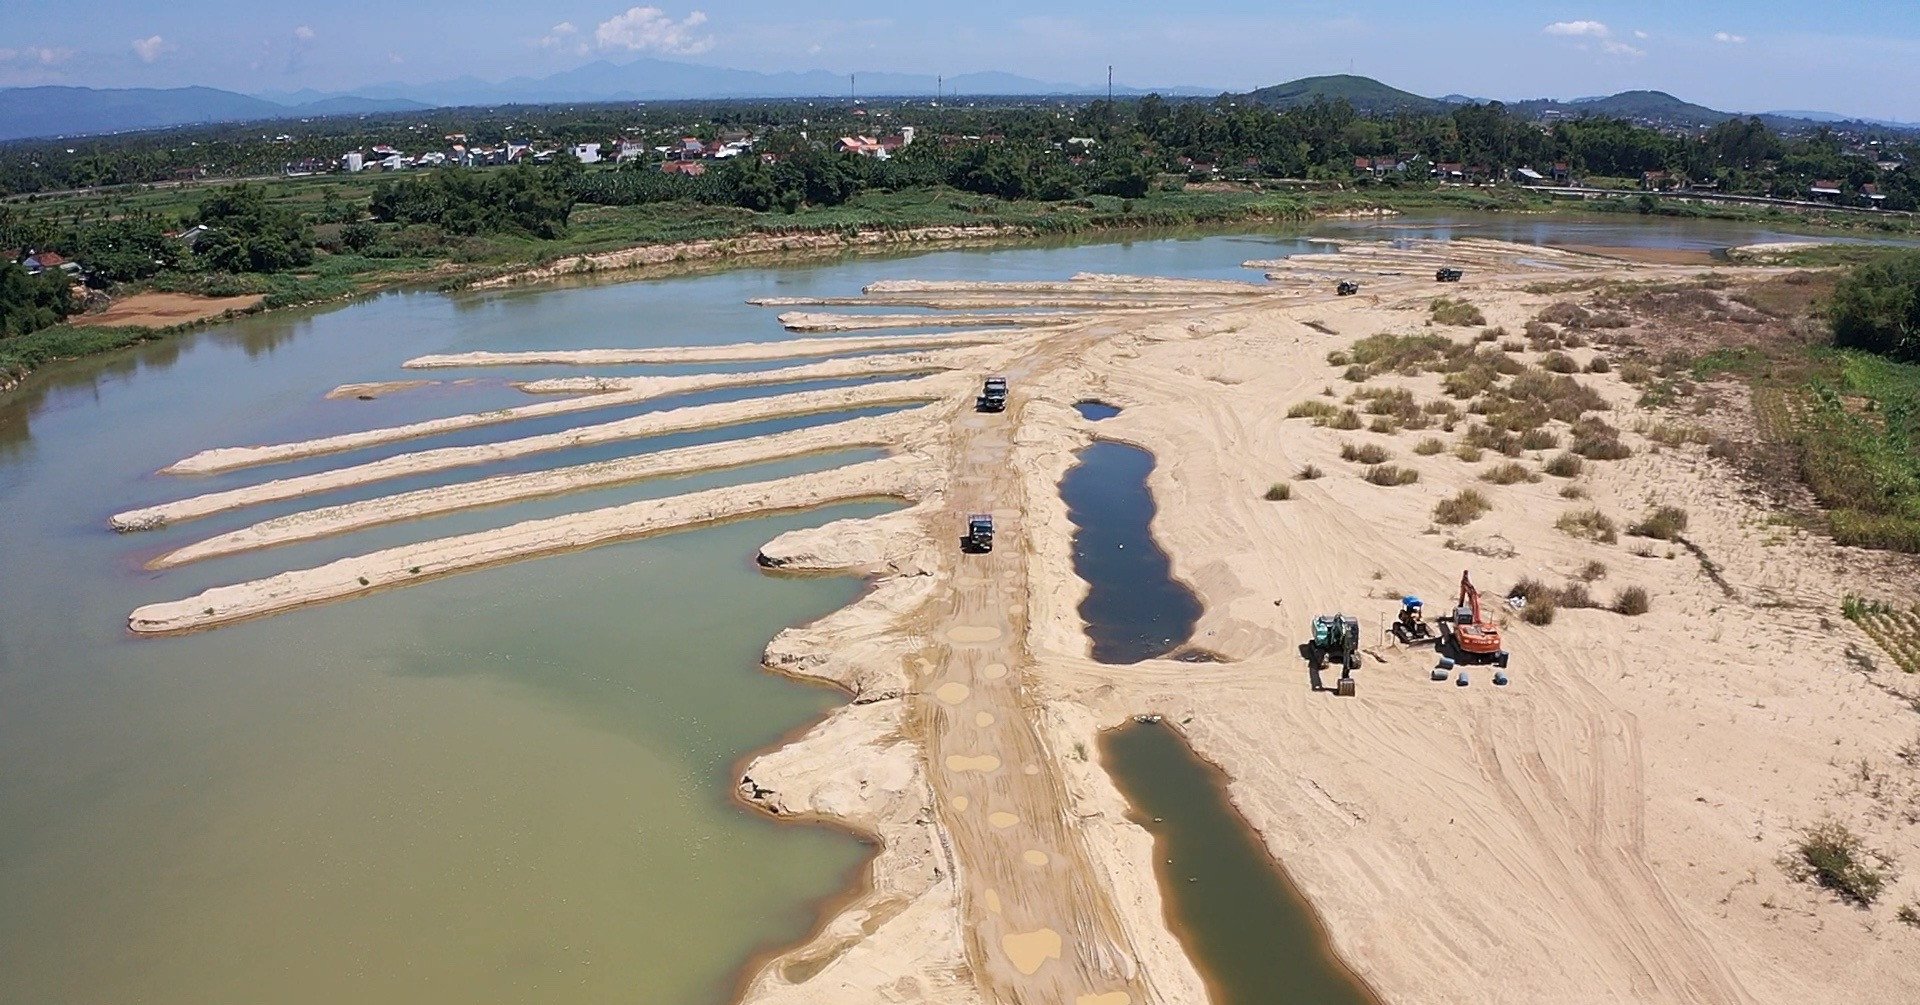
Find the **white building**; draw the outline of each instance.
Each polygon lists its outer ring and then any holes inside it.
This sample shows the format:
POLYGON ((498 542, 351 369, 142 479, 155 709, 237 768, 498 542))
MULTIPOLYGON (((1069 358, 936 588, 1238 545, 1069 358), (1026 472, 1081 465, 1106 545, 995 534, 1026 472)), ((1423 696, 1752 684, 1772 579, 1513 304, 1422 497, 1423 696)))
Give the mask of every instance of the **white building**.
POLYGON ((343 155, 342 162, 345 171, 350 173, 362 171, 366 165, 363 154, 358 151, 350 151, 343 155))
POLYGON ((592 164, 601 162, 601 150, 602 144, 596 142, 576 144, 572 148, 572 156, 582 164, 592 164))

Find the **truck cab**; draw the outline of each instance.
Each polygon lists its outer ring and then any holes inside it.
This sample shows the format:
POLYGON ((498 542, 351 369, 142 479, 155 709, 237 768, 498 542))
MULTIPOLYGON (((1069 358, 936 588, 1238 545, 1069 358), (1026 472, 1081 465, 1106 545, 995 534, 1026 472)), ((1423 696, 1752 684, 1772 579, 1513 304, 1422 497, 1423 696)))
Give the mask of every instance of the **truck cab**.
POLYGON ((991 514, 973 514, 968 519, 967 532, 963 540, 963 551, 982 553, 990 552, 993 546, 994 522, 991 514))
POLYGON ((1005 410, 1008 392, 1007 378, 1000 376, 986 378, 981 394, 977 398, 976 406, 979 411, 988 412, 1001 412, 1005 410))

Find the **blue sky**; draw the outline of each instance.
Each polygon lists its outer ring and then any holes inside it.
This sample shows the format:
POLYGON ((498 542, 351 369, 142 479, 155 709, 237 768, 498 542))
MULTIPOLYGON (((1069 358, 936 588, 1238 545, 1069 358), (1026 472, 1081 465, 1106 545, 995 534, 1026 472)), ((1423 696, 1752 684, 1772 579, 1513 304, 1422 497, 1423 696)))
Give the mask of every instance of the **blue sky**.
POLYGON ((1196 2, 1179 6, 1085 0, 1051 4, 986 0, 930 5, 924 14, 898 2, 733 0, 651 6, 566 0, 507 4, 444 0, 344 0, 298 4, 275 0, 0 1, 0 86, 51 83, 121 86, 209 85, 251 92, 346 89, 376 83, 543 75, 598 59, 621 61, 643 55, 762 70, 961 72, 999 69, 1062 83, 1101 81, 1110 62, 1123 83, 1242 89, 1311 74, 1354 71, 1426 94, 1461 93, 1487 97, 1578 96, 1645 87, 1733 110, 1810 109, 1920 121, 1920 2, 1789 3, 1778 0, 1667 2, 1454 4, 1397 0, 1196 2))

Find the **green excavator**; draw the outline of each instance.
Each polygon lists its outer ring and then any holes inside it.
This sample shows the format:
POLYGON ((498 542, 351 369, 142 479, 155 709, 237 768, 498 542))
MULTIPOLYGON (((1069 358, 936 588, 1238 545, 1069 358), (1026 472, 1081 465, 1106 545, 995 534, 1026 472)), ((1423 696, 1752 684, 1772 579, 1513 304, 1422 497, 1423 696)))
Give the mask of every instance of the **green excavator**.
POLYGON ((1315 616, 1312 625, 1312 637, 1305 645, 1307 659, 1317 682, 1319 673, 1330 662, 1338 662, 1342 671, 1335 689, 1339 696, 1354 696, 1355 684, 1352 672, 1360 667, 1359 646, 1360 636, 1358 619, 1341 614, 1315 616))

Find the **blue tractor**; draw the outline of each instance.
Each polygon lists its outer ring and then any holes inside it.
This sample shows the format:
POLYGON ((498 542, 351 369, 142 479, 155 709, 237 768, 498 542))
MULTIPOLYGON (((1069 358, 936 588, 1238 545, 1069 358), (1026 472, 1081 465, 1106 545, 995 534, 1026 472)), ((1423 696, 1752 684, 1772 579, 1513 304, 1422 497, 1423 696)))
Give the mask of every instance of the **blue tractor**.
POLYGON ((1400 611, 1390 630, 1398 641, 1406 645, 1420 645, 1435 644, 1439 637, 1433 626, 1424 619, 1423 603, 1419 597, 1410 595, 1403 597, 1400 611))

